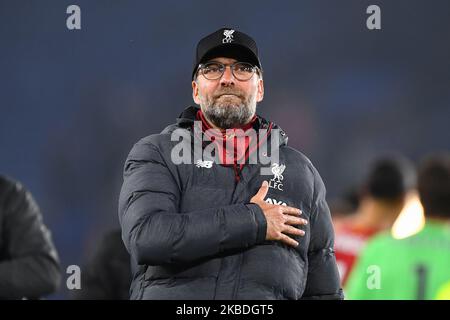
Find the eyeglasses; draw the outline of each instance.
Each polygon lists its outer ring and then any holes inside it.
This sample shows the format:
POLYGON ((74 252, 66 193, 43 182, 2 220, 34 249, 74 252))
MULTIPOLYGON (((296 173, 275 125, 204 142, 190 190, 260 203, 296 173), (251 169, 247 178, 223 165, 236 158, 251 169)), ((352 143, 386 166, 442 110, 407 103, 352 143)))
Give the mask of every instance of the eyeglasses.
POLYGON ((209 62, 204 64, 200 64, 197 70, 198 74, 203 75, 206 79, 211 80, 216 80, 222 77, 224 73, 227 66, 229 66, 234 77, 238 80, 243 81, 247 81, 252 77, 255 72, 259 72, 259 68, 249 63, 243 62, 236 62, 230 65, 226 65, 218 62, 209 62))

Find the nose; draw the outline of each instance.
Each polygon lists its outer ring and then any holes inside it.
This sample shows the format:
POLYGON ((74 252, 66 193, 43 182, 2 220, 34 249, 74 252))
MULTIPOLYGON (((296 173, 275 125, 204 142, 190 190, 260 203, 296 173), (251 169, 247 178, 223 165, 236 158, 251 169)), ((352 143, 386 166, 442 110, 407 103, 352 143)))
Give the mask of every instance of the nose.
POLYGON ((234 85, 235 80, 231 70, 231 68, 230 66, 226 66, 223 74, 220 80, 220 84, 223 86, 227 86, 234 85))

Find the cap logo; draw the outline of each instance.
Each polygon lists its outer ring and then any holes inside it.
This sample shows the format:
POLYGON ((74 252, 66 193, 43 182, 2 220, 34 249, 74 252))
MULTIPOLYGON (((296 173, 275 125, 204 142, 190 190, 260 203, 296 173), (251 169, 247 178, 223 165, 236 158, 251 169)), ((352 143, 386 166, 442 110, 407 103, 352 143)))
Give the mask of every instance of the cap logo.
POLYGON ((222 39, 222 43, 230 43, 235 40, 233 38, 233 32, 234 34, 235 30, 230 29, 232 30, 224 30, 223 35, 226 36, 222 39))

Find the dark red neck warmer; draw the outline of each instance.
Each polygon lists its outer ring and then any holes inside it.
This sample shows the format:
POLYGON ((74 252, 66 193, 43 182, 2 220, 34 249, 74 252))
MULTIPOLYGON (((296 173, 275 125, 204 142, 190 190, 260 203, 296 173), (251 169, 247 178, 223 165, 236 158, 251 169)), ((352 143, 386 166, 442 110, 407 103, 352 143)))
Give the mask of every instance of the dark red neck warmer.
POLYGON ((251 121, 244 126, 237 128, 233 128, 224 130, 214 129, 206 119, 201 110, 199 110, 196 115, 197 121, 202 121, 202 131, 212 142, 216 143, 220 159, 222 165, 234 165, 236 175, 236 179, 239 180, 239 171, 243 168, 245 161, 241 158, 248 158, 247 150, 250 144, 252 137, 252 135, 246 137, 245 132, 250 129, 253 128, 257 119, 256 114, 251 120, 251 121), (228 140, 233 139, 233 142, 228 140))

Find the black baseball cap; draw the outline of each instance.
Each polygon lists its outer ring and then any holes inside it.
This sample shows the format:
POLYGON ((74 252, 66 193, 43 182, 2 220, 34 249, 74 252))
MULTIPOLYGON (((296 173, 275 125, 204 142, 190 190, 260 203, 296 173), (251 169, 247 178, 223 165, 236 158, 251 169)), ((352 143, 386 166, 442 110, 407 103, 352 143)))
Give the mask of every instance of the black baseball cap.
POLYGON ((258 55, 258 49, 255 41, 248 35, 232 28, 226 28, 224 27, 206 36, 199 41, 197 45, 192 78, 193 80, 199 64, 203 63, 215 57, 221 56, 235 59, 242 62, 247 62, 256 66, 262 70, 261 64, 258 55))

